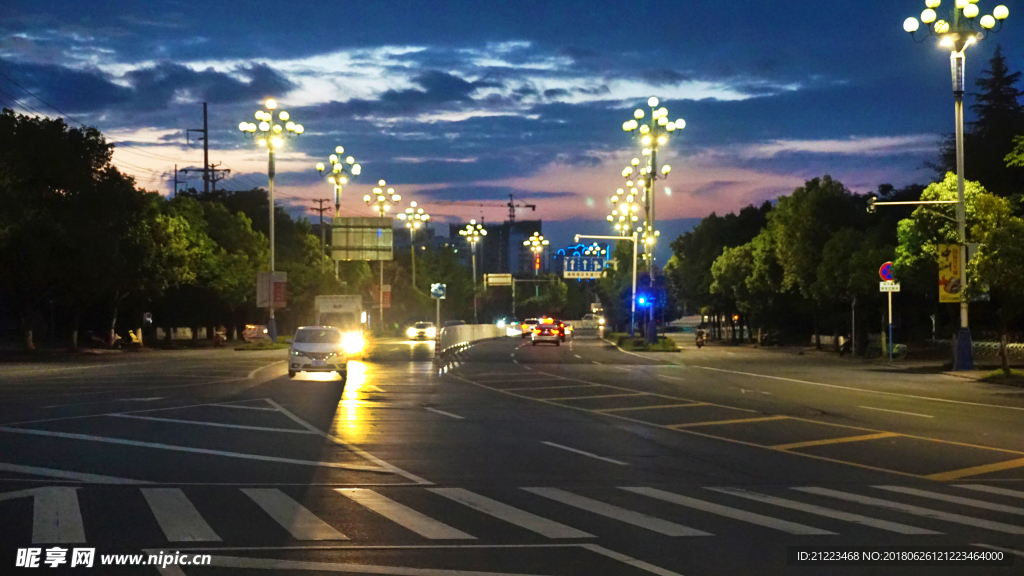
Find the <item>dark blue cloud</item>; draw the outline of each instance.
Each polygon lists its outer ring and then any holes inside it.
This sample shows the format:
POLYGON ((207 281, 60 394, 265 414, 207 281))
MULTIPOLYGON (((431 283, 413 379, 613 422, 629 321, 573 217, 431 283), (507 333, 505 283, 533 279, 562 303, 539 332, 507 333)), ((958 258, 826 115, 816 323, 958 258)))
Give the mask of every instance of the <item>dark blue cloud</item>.
POLYGON ((498 200, 507 201, 511 194, 518 199, 527 201, 534 200, 547 200, 561 198, 575 197, 576 193, 568 192, 538 192, 507 186, 460 185, 442 188, 423 189, 416 192, 416 196, 432 200, 460 201, 487 200, 498 200))

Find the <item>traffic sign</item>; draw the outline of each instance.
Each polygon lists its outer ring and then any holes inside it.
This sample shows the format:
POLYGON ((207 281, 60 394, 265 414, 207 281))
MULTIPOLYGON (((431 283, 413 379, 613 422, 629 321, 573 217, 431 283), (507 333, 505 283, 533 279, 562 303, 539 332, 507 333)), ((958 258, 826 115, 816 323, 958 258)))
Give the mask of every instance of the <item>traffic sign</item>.
POLYGON ((879 282, 880 292, 900 292, 900 283, 888 281, 886 282, 879 282))
POLYGON ((565 256, 563 262, 563 278, 603 278, 606 260, 604 257, 582 256, 565 256))
POLYGON ((445 299, 446 293, 446 284, 438 283, 432 283, 431 286, 431 297, 437 299, 445 299))
POLYGON ((512 286, 512 273, 492 273, 490 274, 484 274, 484 280, 485 286, 512 286))
POLYGON ((887 282, 891 282, 893 279, 893 274, 892 269, 893 263, 891 261, 883 263, 879 270, 879 275, 881 279, 887 282))

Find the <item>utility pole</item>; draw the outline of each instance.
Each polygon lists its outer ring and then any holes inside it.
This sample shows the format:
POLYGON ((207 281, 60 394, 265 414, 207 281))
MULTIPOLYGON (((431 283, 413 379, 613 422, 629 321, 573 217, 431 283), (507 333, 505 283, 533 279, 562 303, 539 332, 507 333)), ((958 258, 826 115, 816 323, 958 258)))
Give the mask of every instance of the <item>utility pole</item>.
POLYGON ((203 142, 204 154, 203 172, 204 192, 208 194, 210 191, 211 176, 210 172, 209 155, 208 119, 207 112, 207 103, 203 102, 203 129, 187 129, 186 133, 187 139, 190 132, 197 132, 202 133, 202 137, 200 138, 203 142))
POLYGON ((226 174, 232 171, 229 169, 220 169, 215 167, 222 164, 222 162, 218 162, 215 164, 211 164, 209 167, 211 188, 213 192, 216 192, 216 182, 222 180, 226 178, 226 174), (220 173, 225 173, 222 175, 217 175, 220 173))
MULTIPOLYGON (((317 212, 319 216, 319 225, 321 240, 321 252, 322 256, 326 253, 325 233, 323 216, 325 212, 331 209, 330 204, 324 205, 332 200, 328 198, 329 199, 315 199, 311 201, 319 206, 313 208, 313 211, 317 212)), ((323 273, 323 263, 321 266, 321 270, 323 273)))
POLYGON ((188 179, 179 179, 178 175, 179 171, 175 163, 175 167, 174 182, 173 180, 174 187, 172 197, 176 197, 176 194, 178 190, 178 184, 186 183, 188 179))

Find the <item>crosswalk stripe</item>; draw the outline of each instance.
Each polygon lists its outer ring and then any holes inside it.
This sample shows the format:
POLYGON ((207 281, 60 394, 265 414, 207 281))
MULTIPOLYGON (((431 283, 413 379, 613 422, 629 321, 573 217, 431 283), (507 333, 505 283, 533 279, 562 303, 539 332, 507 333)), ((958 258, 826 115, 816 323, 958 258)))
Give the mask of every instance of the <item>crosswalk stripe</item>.
POLYGON ((972 490, 991 493, 994 494, 1019 498, 1024 498, 1024 491, 1017 491, 993 486, 978 484, 958 484, 957 487, 972 490))
POLYGON ((903 534, 928 535, 942 534, 935 531, 883 520, 831 509, 797 501, 771 496, 736 488, 716 487, 706 487, 710 490, 778 506, 827 517, 903 534))
POLYGON ((817 528, 766 516, 751 512, 693 498, 653 488, 641 487, 621 487, 622 490, 650 497, 675 504, 734 519, 779 530, 793 534, 804 535, 834 535, 835 533, 817 528))
POLYGON ((438 521, 369 489, 336 489, 335 491, 347 497, 370 510, 428 539, 476 539, 475 537, 438 521))
POLYGON ((832 497, 853 502, 886 508, 924 517, 983 528, 995 531, 1013 534, 1024 534, 1024 528, 1018 526, 961 515, 880 499, 818 487, 792 487, 793 490, 819 495, 832 497))
POLYGON ((874 486, 875 488, 927 498, 984 509, 1018 515, 1024 515, 1024 508, 1005 505, 969 498, 962 497, 917 489, 908 487, 892 486, 874 486))
POLYGON ((428 491, 450 499, 454 501, 491 516, 539 534, 548 538, 593 538, 593 535, 577 529, 525 511, 461 488, 427 488, 428 491))
POLYGON ((82 543, 86 542, 85 532, 76 488, 70 487, 48 487, 35 489, 32 544, 51 543, 82 543))
POLYGON ((295 538, 299 540, 348 540, 348 538, 316 516, 306 508, 279 489, 264 489, 250 488, 241 490, 295 538))
POLYGON ((181 489, 177 488, 142 488, 141 491, 160 527, 169 541, 173 542, 190 541, 221 541, 221 539, 207 523, 181 489))
POLYGON ((713 534, 684 526, 658 518, 578 495, 560 489, 540 487, 536 488, 521 488, 525 491, 609 518, 630 524, 669 536, 709 536, 713 534))

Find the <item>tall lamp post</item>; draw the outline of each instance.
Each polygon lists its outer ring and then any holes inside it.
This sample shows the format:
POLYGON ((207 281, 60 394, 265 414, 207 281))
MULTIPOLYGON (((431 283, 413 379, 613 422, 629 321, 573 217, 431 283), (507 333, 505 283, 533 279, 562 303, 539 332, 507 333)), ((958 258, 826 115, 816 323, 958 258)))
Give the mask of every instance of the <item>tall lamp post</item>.
POLYGON ((404 212, 397 215, 398 219, 403 221, 410 234, 411 256, 412 285, 414 290, 416 289, 415 245, 414 240, 415 232, 426 225, 431 216, 425 212, 423 208, 417 208, 417 204, 414 200, 404 212))
MULTIPOLYGON (((382 179, 378 181, 378 186, 373 189, 373 195, 364 195, 363 200, 376 213, 378 217, 384 217, 390 209, 392 204, 401 201, 401 196, 395 192, 394 188, 386 187, 386 181, 382 179)), ((383 320, 384 310, 384 293, 383 289, 384 273, 384 260, 380 260, 380 277, 379 292, 378 296, 380 328, 383 330, 384 324, 383 320)))
POLYGON ((472 271, 473 277, 473 295, 474 317, 474 324, 478 323, 477 289, 476 254, 476 246, 483 236, 487 236, 487 232, 482 225, 477 223, 475 219, 471 219, 469 224, 463 229, 459 230, 459 234, 463 236, 470 242, 471 246, 472 271))
MULTIPOLYGON (((685 127, 685 122, 681 117, 673 122, 668 119, 668 109, 659 106, 659 101, 655 96, 648 99, 648 105, 651 109, 650 121, 643 124, 638 123, 646 117, 645 111, 639 108, 634 111, 634 118, 623 123, 622 127, 624 131, 631 133, 638 137, 642 147, 642 155, 647 157, 646 166, 638 168, 646 207, 646 220, 641 235, 651 271, 650 283, 653 289, 654 283, 653 265, 654 261, 654 244, 659 233, 655 227, 655 180, 666 178, 672 169, 666 164, 660 168, 660 177, 657 161, 657 154, 659 147, 668 143, 670 134, 685 127)), ((657 341, 657 336, 654 315, 655 305, 649 306, 649 318, 647 334, 647 341, 653 343, 657 341)), ((634 158, 633 166, 639 166, 639 160, 634 158)))
MULTIPOLYGON (((524 241, 523 245, 528 247, 534 255, 534 259, 535 277, 539 275, 540 264, 544 248, 549 245, 549 241, 542 235, 538 232, 534 232, 531 237, 524 241)), ((535 285, 535 296, 539 296, 539 285, 535 285)))
POLYGON ((937 37, 941 46, 949 48, 955 109, 957 193, 957 219, 959 240, 960 302, 960 327, 957 337, 953 370, 969 370, 973 368, 973 354, 968 319, 966 252, 966 211, 964 187, 964 159, 963 104, 965 64, 965 48, 983 39, 989 33, 998 32, 1002 27, 1002 21, 1008 17, 1008 8, 1003 5, 996 6, 991 15, 986 15, 977 20, 980 10, 976 4, 977 0, 954 0, 954 7, 949 11, 948 20, 939 18, 935 10, 941 5, 941 0, 925 0, 926 8, 920 15, 920 22, 915 17, 907 18, 903 24, 904 31, 910 33, 915 42, 922 42, 929 37, 937 37), (916 35, 922 22, 928 27, 919 41, 916 35))
MULTIPOLYGON (((269 188, 268 192, 269 214, 269 266, 272 278, 275 270, 275 211, 274 196, 275 154, 278 149, 284 146, 285 140, 304 133, 304 127, 291 120, 289 113, 283 110, 276 112, 277 102, 273 99, 267 99, 264 104, 266 110, 260 109, 253 115, 260 123, 242 122, 237 126, 242 133, 254 139, 261 148, 266 148, 268 155, 268 174, 269 188)), ((274 303, 271 300, 267 326, 268 334, 273 342, 276 342, 277 334, 274 303)))
MULTIPOLYGON (((339 145, 335 149, 335 154, 331 154, 328 158, 331 166, 328 178, 334 189, 334 202, 335 206, 334 223, 340 216, 340 202, 344 185, 351 179, 361 174, 361 166, 355 162, 353 157, 349 156, 343 160, 340 155, 345 152, 344 147, 339 145)), ((318 162, 315 166, 318 172, 322 175, 327 168, 323 162, 318 162)), ((321 225, 321 241, 324 245, 324 231, 321 225)), ((338 274, 338 262, 335 261, 336 278, 338 274)))

